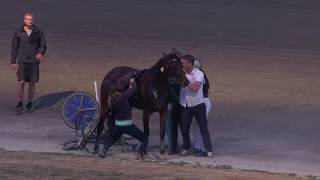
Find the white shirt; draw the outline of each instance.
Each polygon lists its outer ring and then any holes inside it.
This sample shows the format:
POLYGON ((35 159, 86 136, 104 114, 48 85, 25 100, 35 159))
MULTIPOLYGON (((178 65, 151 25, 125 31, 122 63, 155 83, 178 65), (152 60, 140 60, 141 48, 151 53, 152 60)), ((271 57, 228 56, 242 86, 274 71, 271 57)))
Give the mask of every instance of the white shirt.
POLYGON ((196 81, 201 82, 201 85, 198 91, 193 91, 188 88, 181 88, 180 95, 180 102, 181 106, 186 107, 192 107, 200 104, 206 102, 204 101, 203 92, 204 76, 203 72, 201 71, 197 68, 193 68, 193 69, 190 73, 186 73, 186 76, 190 83, 195 83, 196 81))
POLYGON ((26 31, 27 35, 30 36, 32 32, 32 30, 28 30, 30 31, 26 31))

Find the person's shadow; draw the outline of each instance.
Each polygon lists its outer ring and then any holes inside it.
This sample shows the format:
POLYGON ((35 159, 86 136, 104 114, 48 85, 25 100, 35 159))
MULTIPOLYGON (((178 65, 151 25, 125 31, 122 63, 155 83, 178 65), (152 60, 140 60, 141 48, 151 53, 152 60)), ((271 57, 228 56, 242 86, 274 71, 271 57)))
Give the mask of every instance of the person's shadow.
POLYGON ((37 111, 43 108, 50 107, 51 107, 63 99, 64 99, 73 93, 75 92, 73 91, 65 91, 63 92, 53 93, 46 95, 42 96, 38 98, 34 101, 34 110, 37 111))

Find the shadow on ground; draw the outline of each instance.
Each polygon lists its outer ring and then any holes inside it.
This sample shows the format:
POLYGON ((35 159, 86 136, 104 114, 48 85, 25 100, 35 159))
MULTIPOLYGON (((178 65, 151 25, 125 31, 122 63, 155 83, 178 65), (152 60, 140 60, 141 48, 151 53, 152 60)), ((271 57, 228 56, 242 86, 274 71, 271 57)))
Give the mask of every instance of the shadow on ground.
POLYGON ((34 101, 35 111, 37 111, 43 108, 55 106, 54 105, 57 103, 63 99, 64 99, 73 93, 75 92, 73 91, 65 91, 63 92, 53 93, 46 95, 42 96, 38 98, 34 101))

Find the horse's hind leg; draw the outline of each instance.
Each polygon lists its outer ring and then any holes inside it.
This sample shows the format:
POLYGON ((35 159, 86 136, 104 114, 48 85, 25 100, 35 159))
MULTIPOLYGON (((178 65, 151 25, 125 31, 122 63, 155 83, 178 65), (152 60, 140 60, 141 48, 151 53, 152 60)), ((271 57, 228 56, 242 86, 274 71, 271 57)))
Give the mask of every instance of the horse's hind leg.
POLYGON ((99 149, 99 140, 102 132, 104 128, 104 119, 101 119, 100 117, 99 122, 97 129, 97 133, 95 142, 94 151, 93 153, 95 154, 98 153, 99 149))
POLYGON ((109 111, 107 107, 107 102, 103 101, 101 101, 101 115, 100 113, 99 123, 97 127, 97 133, 95 142, 94 151, 93 153, 95 154, 98 153, 99 149, 99 142, 101 134, 104 129, 104 123, 109 111))

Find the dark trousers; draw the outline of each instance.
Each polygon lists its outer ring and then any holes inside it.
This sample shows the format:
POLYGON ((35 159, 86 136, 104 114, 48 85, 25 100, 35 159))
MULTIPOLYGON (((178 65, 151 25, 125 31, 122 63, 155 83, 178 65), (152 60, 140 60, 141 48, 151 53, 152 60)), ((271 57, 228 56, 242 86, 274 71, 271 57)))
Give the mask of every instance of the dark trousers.
POLYGON ((189 134, 192 121, 193 117, 197 120, 203 140, 204 146, 207 152, 212 152, 212 147, 210 135, 208 129, 207 125, 208 126, 206 114, 206 108, 204 103, 191 107, 183 107, 182 114, 182 129, 183 145, 183 149, 189 149, 190 147, 190 134, 189 134))
POLYGON ((107 150, 117 141, 122 134, 127 134, 137 139, 141 142, 140 146, 138 150, 139 153, 146 153, 146 149, 148 144, 148 140, 144 133, 137 127, 133 124, 134 125, 123 126, 119 126, 115 125, 113 129, 111 130, 111 134, 108 136, 104 145, 104 149, 107 150))
POLYGON ((112 110, 108 115, 107 122, 108 129, 111 130, 115 127, 115 117, 113 112, 112 114, 112 110))
POLYGON ((179 126, 182 133, 182 126, 181 122, 182 116, 182 108, 183 108, 180 104, 176 103, 175 102, 172 106, 172 108, 170 116, 171 120, 171 131, 172 145, 170 151, 176 153, 178 152, 178 146, 177 148, 178 140, 178 132, 179 126))

